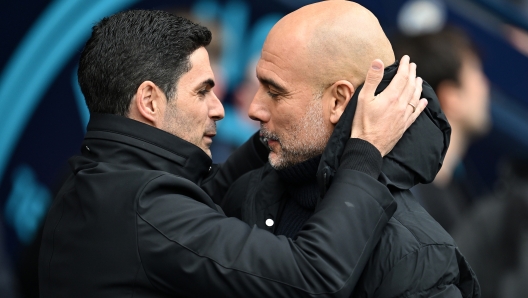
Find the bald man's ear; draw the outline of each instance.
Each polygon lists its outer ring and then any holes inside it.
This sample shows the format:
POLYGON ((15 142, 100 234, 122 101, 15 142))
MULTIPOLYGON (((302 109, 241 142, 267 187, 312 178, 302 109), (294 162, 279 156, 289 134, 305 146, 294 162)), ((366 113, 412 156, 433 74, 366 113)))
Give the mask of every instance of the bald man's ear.
POLYGON ((163 124, 164 114, 167 102, 167 99, 162 90, 150 81, 144 81, 138 88, 135 95, 132 100, 129 109, 129 118, 145 123, 158 128, 161 128, 163 124))
POLYGON ((330 113, 330 122, 335 125, 339 120, 355 91, 354 86, 349 81, 345 80, 341 80, 336 82, 330 87, 331 97, 329 104, 328 102, 330 113))

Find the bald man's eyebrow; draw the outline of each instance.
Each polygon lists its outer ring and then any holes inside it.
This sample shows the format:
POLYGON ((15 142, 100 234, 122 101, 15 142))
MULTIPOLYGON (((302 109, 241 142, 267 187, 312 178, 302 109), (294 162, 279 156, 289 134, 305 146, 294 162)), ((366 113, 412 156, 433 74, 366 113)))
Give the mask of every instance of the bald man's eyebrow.
POLYGON ((271 86, 276 92, 283 93, 287 93, 287 89, 271 79, 267 78, 257 77, 260 82, 264 85, 271 86))

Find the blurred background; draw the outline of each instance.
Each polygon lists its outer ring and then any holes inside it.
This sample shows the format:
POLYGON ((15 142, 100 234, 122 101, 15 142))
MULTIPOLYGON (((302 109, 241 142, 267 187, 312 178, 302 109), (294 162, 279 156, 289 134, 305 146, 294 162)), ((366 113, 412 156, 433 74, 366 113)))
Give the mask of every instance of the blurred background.
MULTIPOLYGON (((103 17, 125 9, 162 9, 187 17, 208 27, 213 33, 213 42, 208 48, 217 83, 215 91, 224 104, 226 116, 219 124, 212 150, 214 162, 221 162, 259 127, 247 117, 247 110, 258 86, 254 73, 255 64, 268 31, 285 14, 314 1, 300 0, 202 0, 196 1, 174 0, 2 0, 0 9, 0 297, 38 297, 37 264, 40 232, 45 214, 68 169, 67 158, 78 153, 89 115, 77 82, 76 71, 79 54, 95 23, 103 17)), ((528 297, 528 155, 528 0, 370 0, 357 1, 375 14, 392 42, 398 58, 407 53, 418 66, 418 73, 435 89, 453 129, 452 141, 443 167, 433 184, 416 186, 413 191, 423 205, 455 239, 477 273, 485 297, 528 297)))

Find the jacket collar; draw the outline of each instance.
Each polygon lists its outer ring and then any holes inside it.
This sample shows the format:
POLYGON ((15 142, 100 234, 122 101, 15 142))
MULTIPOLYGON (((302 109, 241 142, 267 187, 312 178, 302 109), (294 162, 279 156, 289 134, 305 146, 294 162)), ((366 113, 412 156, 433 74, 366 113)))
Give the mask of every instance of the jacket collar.
POLYGON ((148 125, 125 117, 108 114, 92 114, 90 119, 81 150, 83 155, 100 162, 106 162, 152 170, 158 170, 181 176, 194 182, 200 184, 202 180, 209 172, 212 162, 210 157, 200 148, 182 139, 164 131, 148 125))
MULTIPOLYGON (((382 172, 378 180, 387 186, 391 186, 401 189, 409 189, 418 183, 428 183, 433 181, 443 162, 450 141, 451 128, 440 107, 438 99, 432 88, 424 80, 421 98, 427 98, 428 104, 424 111, 404 134, 392 151, 383 158, 382 172)), ((363 85, 357 89, 336 126, 321 159, 318 170, 318 182, 321 188, 322 196, 325 193, 339 165, 339 161, 344 150, 346 143, 350 137, 351 127, 357 104, 358 97, 363 85)), ((385 69, 384 76, 376 91, 377 95, 386 88, 397 73, 399 63, 397 61, 385 69)))

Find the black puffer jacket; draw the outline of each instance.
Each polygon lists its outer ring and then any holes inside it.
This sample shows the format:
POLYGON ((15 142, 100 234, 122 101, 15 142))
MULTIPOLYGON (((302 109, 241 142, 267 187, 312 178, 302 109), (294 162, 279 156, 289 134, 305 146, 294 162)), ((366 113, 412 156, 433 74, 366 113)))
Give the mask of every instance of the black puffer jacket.
MULTIPOLYGON (((354 297, 480 297, 480 287, 473 272, 449 235, 420 205, 409 190, 414 184, 431 182, 440 168, 448 146, 451 129, 439 105, 438 99, 428 84, 424 83, 422 96, 430 101, 424 112, 408 130, 396 146, 383 160, 382 173, 377 179, 389 188, 399 206, 383 232, 382 238, 371 255, 353 293, 354 297)), ((266 226, 266 219, 280 221, 283 203, 281 197, 285 187, 274 170, 268 164, 262 168, 251 172, 242 177, 232 186, 225 199, 224 208, 226 214, 236 216, 249 223, 274 232, 275 226, 266 226)), ((322 156, 317 175, 322 197, 332 183, 346 144, 350 137, 351 127, 360 89, 359 87, 337 125, 322 156)), ((384 79, 378 88, 377 93, 385 89, 398 70, 396 63, 386 68, 384 79)), ((348 197, 354 197, 356 193, 349 193, 348 197)))
POLYGON ((396 208, 392 195, 381 183, 366 175, 350 169, 339 170, 324 200, 309 220, 310 231, 295 241, 254 228, 234 218, 227 218, 214 202, 215 196, 223 197, 228 186, 242 174, 263 165, 267 152, 256 135, 233 154, 223 166, 211 169, 211 159, 199 148, 166 132, 127 118, 111 115, 92 115, 82 147, 82 155, 70 159, 71 173, 52 204, 45 223, 39 261, 39 281, 41 297, 328 297, 346 297, 353 287, 353 275, 357 281, 366 260, 347 251, 372 251, 379 239, 383 229, 396 208), (354 233, 339 233, 339 228, 345 226, 354 229, 354 233), (356 198, 348 199, 343 193, 357 193, 356 198), (259 145, 263 148, 263 155, 259 155, 259 145), (353 204, 356 208, 346 208, 347 204, 353 204))

